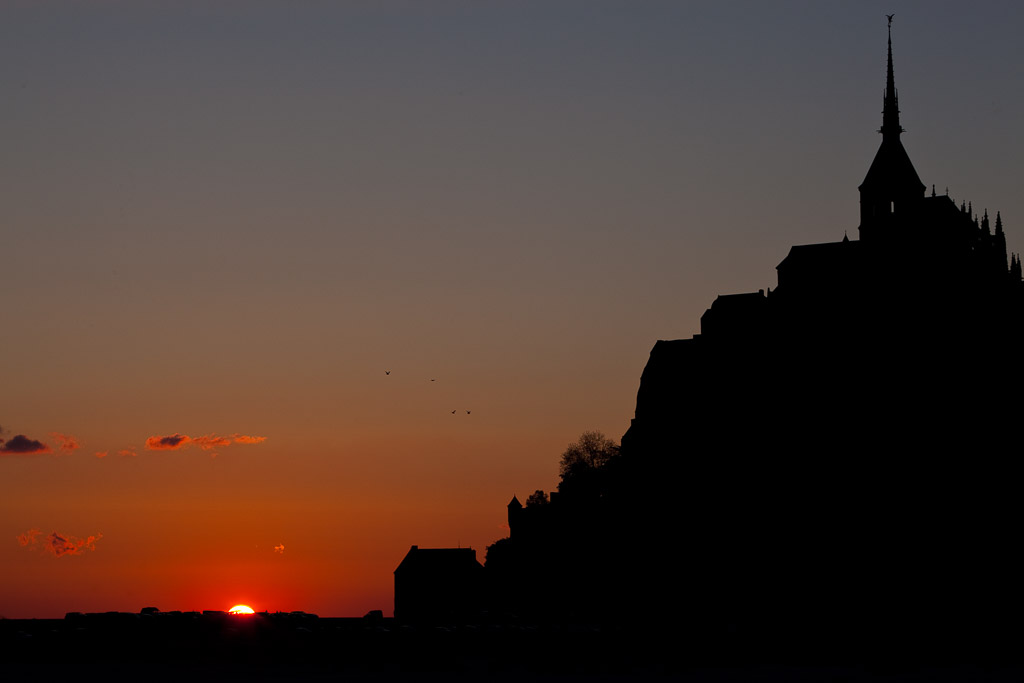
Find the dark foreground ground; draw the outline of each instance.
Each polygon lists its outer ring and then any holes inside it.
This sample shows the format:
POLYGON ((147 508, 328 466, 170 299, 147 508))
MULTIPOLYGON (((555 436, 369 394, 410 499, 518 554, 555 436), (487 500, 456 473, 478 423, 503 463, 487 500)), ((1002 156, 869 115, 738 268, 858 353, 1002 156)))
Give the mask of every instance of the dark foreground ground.
POLYGON ((697 682, 872 682, 1024 681, 1024 663, 1019 640, 922 638, 890 628, 885 636, 871 635, 834 637, 808 632, 799 637, 766 633, 759 636, 637 624, 620 627, 488 625, 453 627, 402 627, 387 619, 338 619, 299 614, 259 614, 242 618, 220 613, 74 615, 62 620, 0 620, 0 653, 3 657, 3 681, 52 681, 64 679, 186 681, 229 680, 270 681, 341 681, 582 680, 611 681, 676 680, 697 682))

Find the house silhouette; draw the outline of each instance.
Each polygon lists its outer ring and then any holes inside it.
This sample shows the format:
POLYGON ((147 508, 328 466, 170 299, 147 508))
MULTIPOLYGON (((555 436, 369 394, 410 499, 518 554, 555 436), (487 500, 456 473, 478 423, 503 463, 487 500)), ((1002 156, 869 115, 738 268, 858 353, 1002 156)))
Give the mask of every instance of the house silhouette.
POLYGON ((478 619, 482 601, 482 580, 483 566, 476 560, 476 550, 469 548, 446 548, 426 549, 413 545, 394 572, 395 588, 395 620, 404 623, 468 623, 478 619))

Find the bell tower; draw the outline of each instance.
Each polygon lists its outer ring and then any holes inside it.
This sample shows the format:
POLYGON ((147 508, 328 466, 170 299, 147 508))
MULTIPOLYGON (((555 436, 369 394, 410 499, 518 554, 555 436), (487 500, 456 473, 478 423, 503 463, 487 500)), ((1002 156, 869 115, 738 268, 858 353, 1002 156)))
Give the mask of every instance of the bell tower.
POLYGON ((896 237, 899 232, 898 218, 916 205, 924 196, 925 186, 921 181, 900 139, 901 133, 905 131, 900 125, 897 93, 894 82, 891 36, 891 24, 893 15, 888 15, 889 29, 886 88, 884 94, 882 133, 883 140, 864 180, 859 187, 861 211, 859 231, 861 241, 874 242, 896 237))

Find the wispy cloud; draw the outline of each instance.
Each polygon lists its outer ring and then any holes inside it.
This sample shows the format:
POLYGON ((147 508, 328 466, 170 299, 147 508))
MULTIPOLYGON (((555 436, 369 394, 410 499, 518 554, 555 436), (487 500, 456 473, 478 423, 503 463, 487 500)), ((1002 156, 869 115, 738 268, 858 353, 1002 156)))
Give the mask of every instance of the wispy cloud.
POLYGON ((96 550, 96 543, 104 536, 100 533, 81 538, 68 534, 53 532, 41 539, 40 538, 42 532, 38 529, 31 529, 17 536, 17 540, 22 547, 27 547, 31 550, 42 548, 43 551, 58 557, 66 555, 77 555, 96 550))
POLYGON ((51 432, 51 436, 58 442, 59 452, 71 452, 80 448, 80 444, 75 437, 56 432, 51 432))
POLYGON ((222 437, 211 434, 197 437, 192 439, 192 443, 198 446, 204 450, 210 450, 219 447, 225 447, 231 445, 232 441, 230 437, 222 437))
POLYGON ((178 433, 168 436, 152 436, 147 439, 145 445, 148 450, 177 450, 189 446, 196 446, 207 451, 219 448, 225 448, 233 444, 258 444, 264 442, 268 437, 238 434, 233 434, 229 436, 220 436, 216 434, 209 434, 193 437, 178 433))
POLYGON ((52 553, 56 556, 81 554, 87 550, 95 550, 95 543, 102 538, 102 534, 91 535, 84 539, 75 537, 70 535, 61 535, 56 532, 52 532, 46 539, 46 550, 52 553))
POLYGON ((17 539, 20 545, 23 546, 34 545, 37 541, 37 537, 42 532, 38 529, 31 529, 23 533, 17 535, 17 539))
POLYGON ((274 545, 274 552, 278 554, 283 554, 284 552, 284 544, 274 545))
MULTIPOLYGON (((115 452, 116 454, 124 457, 136 457, 137 453, 131 449, 123 449, 115 452)), ((94 454, 96 458, 105 458, 109 456, 111 452, 108 449, 103 451, 96 451, 94 454)))
POLYGON ((256 444, 261 443, 268 438, 264 436, 258 436, 242 435, 237 433, 232 435, 233 443, 244 444, 256 444))
POLYGON ((50 446, 40 441, 29 438, 22 434, 18 434, 6 442, 0 441, 0 455, 24 455, 46 453, 52 452, 50 446))

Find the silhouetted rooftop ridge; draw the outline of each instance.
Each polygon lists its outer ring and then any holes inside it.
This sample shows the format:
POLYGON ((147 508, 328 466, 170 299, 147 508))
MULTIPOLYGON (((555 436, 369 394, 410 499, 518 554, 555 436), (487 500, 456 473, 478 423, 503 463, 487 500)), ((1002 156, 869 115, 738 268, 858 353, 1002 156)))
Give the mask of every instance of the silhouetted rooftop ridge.
POLYGON ((469 564, 479 566, 476 557, 476 550, 472 548, 423 548, 413 545, 394 572, 405 571, 424 564, 434 567, 444 566, 451 567, 469 564))

